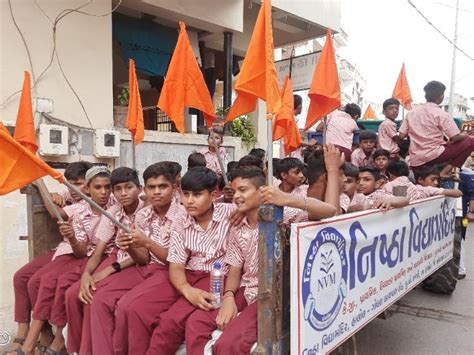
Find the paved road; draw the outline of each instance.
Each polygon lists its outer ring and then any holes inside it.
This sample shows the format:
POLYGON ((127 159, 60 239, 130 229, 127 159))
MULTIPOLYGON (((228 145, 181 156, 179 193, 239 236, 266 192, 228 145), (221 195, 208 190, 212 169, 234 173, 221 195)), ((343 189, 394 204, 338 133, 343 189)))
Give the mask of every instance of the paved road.
POLYGON ((401 299, 395 307, 396 311, 388 320, 376 319, 359 332, 356 336, 357 355, 419 355, 423 354, 462 355, 474 355, 474 224, 471 224, 468 229, 466 245, 466 258, 467 278, 458 281, 456 289, 451 296, 431 294, 418 287, 401 299))

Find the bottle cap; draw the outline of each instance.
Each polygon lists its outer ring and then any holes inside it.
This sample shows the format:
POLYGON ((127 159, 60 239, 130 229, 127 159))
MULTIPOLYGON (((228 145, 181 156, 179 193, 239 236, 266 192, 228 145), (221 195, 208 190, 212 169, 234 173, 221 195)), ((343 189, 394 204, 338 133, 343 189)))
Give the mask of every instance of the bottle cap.
POLYGON ((221 267, 221 263, 220 262, 216 262, 213 264, 213 268, 216 269, 220 269, 221 267))

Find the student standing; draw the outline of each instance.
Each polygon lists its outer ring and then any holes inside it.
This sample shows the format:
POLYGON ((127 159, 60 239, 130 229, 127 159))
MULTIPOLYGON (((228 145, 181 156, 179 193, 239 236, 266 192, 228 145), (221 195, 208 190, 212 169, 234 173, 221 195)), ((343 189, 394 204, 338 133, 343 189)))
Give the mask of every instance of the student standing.
POLYGON ((221 146, 223 142, 223 133, 222 129, 214 127, 212 131, 209 133, 207 141, 209 146, 198 151, 200 153, 204 155, 206 162, 206 167, 215 172, 217 175, 222 176, 223 174, 218 159, 218 153, 222 160, 223 166, 225 167, 229 161, 228 154, 225 148, 221 146), (211 134, 213 134, 214 139, 216 143, 218 151, 217 152, 211 134))
POLYGON ((384 101, 383 106, 383 114, 385 115, 385 119, 380 125, 378 129, 378 144, 379 148, 387 150, 390 154, 390 159, 398 159, 399 145, 401 143, 401 139, 399 138, 395 121, 399 114, 399 108, 400 104, 398 100, 394 98, 391 98, 384 101))

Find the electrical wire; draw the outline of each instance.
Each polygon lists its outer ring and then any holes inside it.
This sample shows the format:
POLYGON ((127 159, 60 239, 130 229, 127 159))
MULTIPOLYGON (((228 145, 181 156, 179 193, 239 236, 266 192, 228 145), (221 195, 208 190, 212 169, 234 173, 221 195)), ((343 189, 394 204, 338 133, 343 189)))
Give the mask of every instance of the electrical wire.
POLYGON ((444 38, 459 51, 472 61, 474 61, 474 58, 468 54, 463 50, 453 43, 453 41, 443 33, 425 16, 416 6, 411 0, 407 0, 410 5, 417 11, 428 24, 432 27, 444 38))

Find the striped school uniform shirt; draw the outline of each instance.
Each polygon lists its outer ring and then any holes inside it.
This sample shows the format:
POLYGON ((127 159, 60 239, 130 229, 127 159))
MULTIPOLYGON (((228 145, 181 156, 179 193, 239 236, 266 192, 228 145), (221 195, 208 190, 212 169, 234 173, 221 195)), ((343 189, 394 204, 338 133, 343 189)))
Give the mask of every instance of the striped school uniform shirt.
MULTIPOLYGON (((204 155, 206 162, 206 167, 213 171, 218 175, 222 175, 222 172, 219 163, 217 154, 209 150, 209 146, 198 151, 200 153, 204 155)), ((224 168, 226 167, 229 160, 229 157, 227 152, 225 148, 220 146, 218 151, 223 163, 224 168)))
POLYGON ((374 162, 372 153, 368 158, 367 156, 361 148, 357 148, 352 152, 351 157, 351 163, 356 166, 359 167, 374 166, 374 162))
POLYGON ((365 195, 361 193, 356 193, 353 198, 350 204, 350 206, 352 206, 360 204, 368 204, 374 208, 373 206, 378 204, 382 202, 386 199, 393 196, 392 194, 382 189, 379 189, 368 195, 365 195))
POLYGON ((424 187, 420 185, 416 185, 411 182, 407 176, 401 176, 403 177, 398 177, 384 185, 383 189, 389 193, 393 194, 393 188, 396 186, 407 186, 407 193, 406 197, 411 201, 413 201, 433 196, 438 196, 443 195, 444 191, 442 188, 428 187, 424 187))

